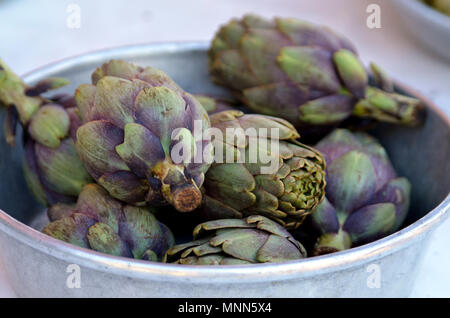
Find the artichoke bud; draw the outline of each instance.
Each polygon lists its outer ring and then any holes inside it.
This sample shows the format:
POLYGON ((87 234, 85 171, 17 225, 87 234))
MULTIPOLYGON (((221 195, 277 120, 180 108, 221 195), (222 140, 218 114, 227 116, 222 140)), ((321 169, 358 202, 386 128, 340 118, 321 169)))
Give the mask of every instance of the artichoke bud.
POLYGON ((0 103, 8 107, 5 126, 5 135, 9 144, 14 144, 17 119, 19 119, 27 133, 25 140, 25 152, 24 171, 26 180, 32 192, 41 204, 50 205, 59 202, 71 202, 75 201, 83 186, 93 181, 89 175, 75 150, 74 139, 76 131, 80 124, 80 119, 74 107, 72 96, 58 95, 49 100, 40 95, 46 92, 67 85, 68 81, 62 78, 51 78, 45 79, 30 87, 26 86, 19 77, 0 61, 0 103))
POLYGON ((220 153, 223 157, 218 159, 206 173, 204 187, 204 206, 197 212, 210 219, 218 219, 231 215, 237 217, 255 214, 263 215, 276 221, 288 228, 296 228, 302 223, 304 219, 324 198, 325 178, 324 172, 325 162, 319 152, 296 141, 299 135, 293 126, 286 121, 278 118, 260 115, 245 115, 241 112, 235 111, 225 111, 211 116, 212 127, 218 129, 223 133, 216 149, 216 156, 220 153), (231 130, 236 134, 225 134, 231 130), (229 154, 223 153, 222 149, 229 154))
MULTIPOLYGON (((280 117, 290 121, 305 134, 314 138, 319 133, 329 131, 352 115, 353 108, 358 100, 365 101, 366 93, 369 86, 367 72, 358 57, 354 46, 344 37, 325 27, 315 25, 300 20, 276 18, 272 20, 266 20, 257 16, 245 16, 241 19, 234 19, 219 29, 208 52, 210 73, 213 81, 232 90, 236 97, 255 113, 280 117), (350 94, 342 94, 343 90, 350 94)), ((418 100, 407 102, 409 111, 396 109, 394 113, 397 117, 395 121, 389 116, 382 116, 375 110, 364 112, 364 117, 369 117, 379 121, 414 126, 422 123, 424 118, 419 114, 424 111, 418 100)), ((386 94, 392 93, 392 83, 378 67, 372 67, 375 77, 386 94)), ((362 110, 353 113, 357 116, 362 110)))
POLYGON ((112 255, 150 260, 154 261, 162 258, 167 249, 174 244, 173 236, 169 229, 157 221, 149 209, 127 205, 110 197, 103 188, 95 184, 88 184, 83 189, 75 205, 58 204, 51 207, 48 211, 51 222, 43 229, 44 233, 60 240, 82 247, 112 255))
POLYGON ((144 204, 147 200, 153 204, 170 204, 180 211, 187 212, 196 208, 201 202, 201 193, 199 189, 202 185, 205 173, 211 162, 203 157, 205 148, 211 152, 210 141, 204 139, 203 133, 211 126, 206 112, 198 101, 179 87, 164 73, 151 67, 143 68, 121 61, 113 60, 97 69, 92 76, 93 85, 82 85, 77 89, 75 97, 80 115, 84 123, 77 131, 77 149, 83 162, 91 174, 113 197, 132 204, 144 204))
POLYGON ((188 243, 175 246, 167 251, 162 261, 166 262, 182 264, 211 265, 231 265, 260 263, 281 262, 299 259, 306 257, 306 252, 303 246, 297 241, 282 226, 271 220, 262 216, 256 215, 241 219, 221 219, 200 224, 194 230, 194 241, 188 243))
POLYGON ((339 251, 370 242, 390 234, 399 228, 406 217, 409 208, 410 184, 406 178, 398 178, 383 147, 371 136, 361 133, 353 133, 344 129, 337 129, 317 144, 316 148, 324 154, 327 164, 326 179, 327 183, 326 198, 312 213, 312 223, 320 233, 314 253, 316 255, 339 251))

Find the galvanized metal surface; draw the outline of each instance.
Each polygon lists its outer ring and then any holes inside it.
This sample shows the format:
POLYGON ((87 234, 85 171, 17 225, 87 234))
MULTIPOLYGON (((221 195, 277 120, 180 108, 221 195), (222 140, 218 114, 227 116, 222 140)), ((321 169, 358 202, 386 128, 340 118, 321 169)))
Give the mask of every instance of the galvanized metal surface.
MULTIPOLYGON (((21 167, 22 150, 19 141, 12 152, 0 136, 0 177, 0 208, 7 213, 0 211, 0 250, 5 269, 13 287, 19 296, 36 297, 261 297, 403 297, 409 294, 431 232, 447 217, 450 204, 450 122, 431 102, 427 102, 428 116, 424 128, 410 129, 382 125, 374 132, 386 147, 399 174, 409 177, 413 185, 412 206, 407 228, 376 242, 335 254, 280 264, 217 267, 187 266, 154 263, 110 256, 76 247, 51 238, 28 226, 40 227, 35 220, 43 217, 43 210, 30 195, 24 182, 21 167), (81 288, 72 288, 70 282, 74 274, 66 271, 71 263, 80 267, 81 288)), ((143 65, 150 65, 164 70, 187 91, 198 93, 227 94, 222 90, 213 86, 208 79, 206 57, 207 43, 174 43, 133 46, 97 52, 59 62, 30 73, 25 79, 31 83, 48 76, 63 76, 72 80, 72 85, 63 91, 71 92, 81 83, 87 82, 93 69, 103 62, 113 58, 121 58, 143 65)), ((407 92, 414 94, 411 90, 403 88, 407 92)))

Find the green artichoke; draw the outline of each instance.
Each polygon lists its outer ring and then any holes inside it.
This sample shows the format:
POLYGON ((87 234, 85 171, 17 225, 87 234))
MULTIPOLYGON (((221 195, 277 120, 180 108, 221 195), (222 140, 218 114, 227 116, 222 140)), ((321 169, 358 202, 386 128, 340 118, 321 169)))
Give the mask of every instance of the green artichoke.
POLYGON ((385 236, 397 230, 402 224, 408 213, 410 193, 410 183, 406 178, 397 176, 385 150, 376 139, 364 133, 353 133, 344 129, 337 129, 321 141, 315 146, 324 156, 327 163, 326 178, 327 182, 326 191, 326 198, 315 210, 312 214, 312 224, 321 232, 315 248, 314 254, 323 254, 342 250, 370 242, 385 236))
POLYGON ((206 222, 199 225, 194 229, 194 237, 195 241, 189 243, 177 245, 167 251, 164 257, 163 262, 194 265, 235 265, 259 263, 278 262, 300 259, 306 257, 306 251, 300 243, 294 239, 290 233, 278 224, 265 217, 259 215, 255 215, 242 219, 224 219, 206 222))
POLYGON ((40 95, 49 90, 63 86, 68 83, 65 79, 57 78, 51 78, 40 81, 35 86, 29 87, 0 60, 0 101, 7 109, 7 113, 5 125, 5 135, 8 143, 14 146, 16 127, 19 119, 25 131, 25 156, 24 169, 27 182, 35 197, 43 204, 49 205, 59 202, 74 202, 84 185, 93 181, 76 152, 74 143, 76 130, 81 123, 73 100, 70 96, 62 95, 56 96, 52 99, 45 98, 40 95))
POLYGON ((261 115, 244 114, 239 111, 225 111, 210 116, 212 126, 222 132, 221 137, 217 136, 214 142, 216 155, 215 162, 207 172, 204 184, 204 203, 198 213, 209 219, 238 218, 255 214, 263 215, 276 221, 287 228, 295 228, 299 226, 307 215, 324 199, 325 179, 325 162, 320 153, 314 149, 295 141, 300 137, 294 126, 282 119, 261 115), (234 128, 237 138, 226 134, 229 128, 234 128), (278 139, 273 135, 271 129, 275 129, 278 133, 278 139), (272 142, 276 143, 278 149, 272 148, 272 142), (221 148, 223 157, 219 158, 221 148), (228 161, 230 153, 234 155, 228 161), (253 127, 255 134, 251 134, 253 127), (264 130, 268 131, 264 137, 264 130))
MULTIPOLYGON (((284 118, 301 130, 303 134, 335 126, 352 115, 364 118, 368 117, 381 121, 414 126, 420 124, 423 120, 424 107, 419 100, 401 95, 392 92, 392 84, 385 74, 379 88, 368 85, 368 74, 357 57, 353 45, 346 39, 327 28, 295 19, 279 18, 270 21, 254 15, 247 15, 239 20, 235 19, 220 29, 213 40, 209 53, 209 66, 212 79, 215 83, 227 87, 253 112, 284 118)), ((374 65, 373 69, 381 70, 374 65)))
POLYGON ((92 75, 93 85, 87 84, 81 85, 77 90, 75 96, 79 111, 84 124, 78 129, 76 147, 79 154, 87 169, 97 182, 101 185, 114 197, 128 203, 139 204, 146 202, 152 204, 172 204, 178 211, 186 212, 195 209, 201 202, 201 187, 204 180, 204 175, 212 160, 212 146, 210 141, 203 140, 204 131, 210 127, 208 115, 199 102, 192 96, 184 91, 163 72, 149 67, 143 68, 121 61, 113 60, 99 68, 92 75))
POLYGON ((446 15, 450 16, 450 0, 422 0, 423 2, 446 15))
POLYGON ((51 222, 43 229, 43 233, 63 241, 85 248, 113 255, 155 261, 160 260, 168 249, 174 245, 174 239, 172 233, 165 225, 157 221, 148 208, 127 205, 110 197, 104 189, 96 184, 88 184, 83 189, 75 205, 57 204, 48 209, 48 215, 51 222))

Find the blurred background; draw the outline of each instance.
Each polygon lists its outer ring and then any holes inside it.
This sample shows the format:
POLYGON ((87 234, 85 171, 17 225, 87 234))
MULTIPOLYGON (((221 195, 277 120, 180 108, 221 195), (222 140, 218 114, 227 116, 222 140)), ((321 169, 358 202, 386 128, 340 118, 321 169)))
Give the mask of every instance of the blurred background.
MULTIPOLYGON (((268 17, 277 16, 294 17, 329 26, 351 39, 365 64, 375 61, 393 77, 414 88, 432 100, 449 116, 450 112, 450 17, 426 7, 415 0, 220 0, 192 0, 188 1, 174 0, 157 1, 151 0, 93 0, 0 0, 0 57, 14 70, 21 75, 54 61, 91 51, 131 44, 173 41, 209 41, 220 25, 235 17, 251 12, 268 17)), ((450 254, 447 243, 450 239, 450 219, 435 232, 412 297, 450 297, 450 276, 447 271, 450 266, 450 254)), ((0 263, 0 296, 15 296, 2 271, 0 263)))

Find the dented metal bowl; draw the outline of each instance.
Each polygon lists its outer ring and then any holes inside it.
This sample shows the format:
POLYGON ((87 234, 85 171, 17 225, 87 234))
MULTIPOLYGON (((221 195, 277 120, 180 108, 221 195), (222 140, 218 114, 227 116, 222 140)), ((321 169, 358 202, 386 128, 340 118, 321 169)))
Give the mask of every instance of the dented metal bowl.
MULTIPOLYGON (((0 256, 12 286, 19 296, 32 297, 316 297, 403 297, 410 293, 431 233, 448 215, 450 203, 450 121, 437 107, 410 89, 397 85, 398 90, 422 99, 429 111, 424 127, 413 129, 381 125, 374 131, 388 151, 399 174, 408 177, 413 185, 411 211, 405 228, 385 238, 363 246, 334 254, 285 263, 238 266, 186 266, 155 263, 110 256, 70 245, 47 236, 38 231, 45 221, 45 210, 37 204, 27 189, 21 169, 23 151, 20 140, 14 149, 10 149, 0 136, 0 218, 0 256)), ((190 42, 131 46, 94 52, 57 62, 34 71, 25 76, 27 82, 32 83, 49 76, 62 76, 70 79, 73 84, 61 91, 73 91, 79 84, 89 81, 90 73, 100 64, 110 59, 119 58, 143 65, 151 65, 165 71, 187 91, 226 95, 224 91, 212 85, 208 77, 206 51, 209 43, 190 42)))

